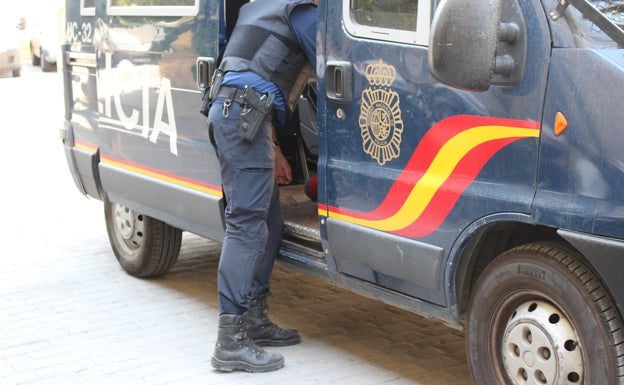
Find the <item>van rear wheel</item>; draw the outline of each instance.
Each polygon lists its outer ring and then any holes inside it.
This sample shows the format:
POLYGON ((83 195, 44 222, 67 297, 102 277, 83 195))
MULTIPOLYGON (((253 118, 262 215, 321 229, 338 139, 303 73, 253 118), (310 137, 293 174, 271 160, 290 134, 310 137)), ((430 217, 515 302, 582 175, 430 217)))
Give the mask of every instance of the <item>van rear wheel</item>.
POLYGON ((179 255, 182 237, 182 231, 161 221, 139 213, 127 207, 104 199, 106 226, 110 244, 119 263, 126 272, 134 276, 143 278, 156 277, 164 274, 174 266, 179 255))
POLYGON ((622 319, 604 287, 596 276, 583 263, 581 258, 565 245, 552 243, 535 243, 513 249, 501 255, 485 269, 476 284, 469 309, 466 337, 469 363, 475 384, 492 384, 509 385, 532 384, 554 385, 563 384, 624 384, 624 364, 620 359, 624 354, 624 340, 622 319))

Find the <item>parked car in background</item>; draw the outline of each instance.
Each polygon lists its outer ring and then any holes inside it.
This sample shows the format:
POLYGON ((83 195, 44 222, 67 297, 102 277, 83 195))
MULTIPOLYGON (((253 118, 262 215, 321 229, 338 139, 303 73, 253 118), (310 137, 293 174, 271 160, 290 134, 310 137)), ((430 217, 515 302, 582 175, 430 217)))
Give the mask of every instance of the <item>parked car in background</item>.
POLYGON ((31 30, 30 43, 30 48, 31 58, 33 66, 40 66, 44 72, 55 71, 57 68, 56 64, 57 58, 57 51, 59 46, 58 37, 58 30, 56 24, 56 19, 52 18, 49 22, 47 19, 38 20, 30 24, 29 29, 31 30))
POLYGON ((24 23, 18 19, 14 19, 7 17, 2 17, 0 20, 0 76, 5 76, 10 73, 13 77, 19 77, 21 74, 21 69, 22 65, 19 44, 19 30, 24 28, 24 23))

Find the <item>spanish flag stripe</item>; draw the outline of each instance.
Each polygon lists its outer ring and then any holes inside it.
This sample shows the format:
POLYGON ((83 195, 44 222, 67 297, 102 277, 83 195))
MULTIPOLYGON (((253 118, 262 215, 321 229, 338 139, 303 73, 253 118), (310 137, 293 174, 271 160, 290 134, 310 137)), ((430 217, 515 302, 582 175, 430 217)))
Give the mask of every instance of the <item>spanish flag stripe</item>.
MULTIPOLYGON (((405 169, 397 179, 384 200, 376 209, 365 213, 334 207, 329 207, 329 216, 338 219, 389 232, 397 232, 410 226, 416 222, 430 205, 444 184, 455 177, 464 177, 468 174, 464 171, 457 174, 464 158, 472 160, 464 163, 472 166, 471 177, 466 181, 466 185, 452 201, 453 203, 445 210, 444 219, 461 194, 491 157, 503 147, 516 140, 539 135, 538 123, 503 119, 476 117, 453 117, 441 122, 429 131, 417 148, 405 169), (502 147, 492 146, 496 151, 484 153, 476 159, 468 156, 473 150, 489 142, 504 143, 502 147), (469 127, 470 122, 504 123, 505 125, 493 124, 469 127), (439 132, 440 127, 445 127, 444 132, 439 132)), ((436 209, 435 204, 432 209, 436 209)))
POLYGON ((418 219, 408 226, 396 232, 397 235, 416 238, 428 235, 434 231, 441 225, 463 193, 474 180, 490 158, 503 148, 521 138, 505 138, 485 143, 476 147, 458 164, 453 173, 446 182, 441 185, 437 192, 418 219), (481 165, 481 167, 475 167, 475 165, 481 165))
MULTIPOLYGON (((503 138, 520 138, 527 137, 531 131, 520 128, 510 128, 495 126, 483 126, 469 129, 458 134, 445 143, 422 176, 414 185, 398 211, 394 212, 387 210, 389 199, 400 199, 392 194, 392 188, 387 197, 377 209, 367 213, 351 213, 340 209, 334 210, 335 215, 329 215, 338 218, 344 215, 349 216, 357 216, 360 223, 366 226, 377 228, 384 231, 394 231, 406 227, 419 217, 440 187, 450 176, 463 157, 471 150, 482 143, 503 138)), ((480 170, 482 164, 477 166, 480 170)))
MULTIPOLYGON (((484 125, 523 128, 534 130, 538 128, 537 122, 486 117, 463 115, 457 115, 445 119, 439 122, 435 125, 426 133, 411 157, 403 172, 399 176, 387 195, 394 198, 391 200, 387 200, 386 204, 391 205, 393 200, 396 207, 396 201, 403 202, 412 191, 413 181, 421 178, 443 146, 452 138, 462 132, 475 127, 484 125)), ((381 207, 377 209, 384 211, 389 211, 381 207)), ((402 206, 399 204, 394 210, 398 209, 402 206)))
POLYGON ((387 199, 377 210, 385 212, 399 209, 412 191, 413 185, 413 181, 419 179, 423 176, 423 172, 428 169, 438 153, 441 147, 450 139, 467 128, 465 120, 458 116, 456 116, 441 121, 430 129, 423 137, 418 146, 411 157, 402 173, 400 174, 388 193, 394 199, 387 199), (396 208, 390 208, 394 204, 396 208))
POLYGON ((82 150, 88 151, 89 152, 96 153, 97 151, 97 147, 93 145, 78 140, 74 140, 74 146, 82 150))

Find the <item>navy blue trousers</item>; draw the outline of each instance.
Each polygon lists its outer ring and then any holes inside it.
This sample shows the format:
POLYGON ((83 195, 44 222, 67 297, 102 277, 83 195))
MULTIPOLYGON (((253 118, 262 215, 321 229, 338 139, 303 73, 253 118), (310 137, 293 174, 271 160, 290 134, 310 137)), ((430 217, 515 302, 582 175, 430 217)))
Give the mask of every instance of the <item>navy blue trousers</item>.
POLYGON ((253 143, 243 140, 237 133, 241 109, 240 105, 233 101, 226 112, 223 107, 224 101, 218 98, 213 104, 208 115, 208 123, 213 132, 221 169, 222 184, 227 204, 225 211, 226 232, 222 247, 218 271, 218 285, 220 314, 242 314, 248 307, 248 300, 263 298, 270 294, 269 284, 275 259, 281 243, 283 224, 279 201, 279 190, 275 180, 275 151, 273 146, 271 121, 265 121, 253 143))

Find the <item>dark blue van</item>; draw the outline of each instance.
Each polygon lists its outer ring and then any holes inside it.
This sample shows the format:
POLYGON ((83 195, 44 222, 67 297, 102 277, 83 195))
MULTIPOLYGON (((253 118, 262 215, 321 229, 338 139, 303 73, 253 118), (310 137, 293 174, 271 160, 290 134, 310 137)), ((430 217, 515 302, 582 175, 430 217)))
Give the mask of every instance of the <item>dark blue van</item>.
MULTIPOLYGON (((285 223, 281 262, 356 292, 440 320, 466 332, 468 356, 475 384, 624 384, 624 168, 624 31, 624 2, 612 0, 320 0, 317 42, 318 65, 301 98, 289 131, 280 134, 280 141, 295 173, 295 183, 280 188, 285 223), (317 197, 309 195, 311 180, 318 184, 317 197)), ((150 277, 166 273, 176 263, 184 231, 221 241, 224 204, 217 161, 199 104, 219 57, 220 36, 230 31, 243 0, 66 0, 66 41, 62 48, 66 119, 61 134, 68 164, 79 191, 103 202, 110 244, 120 264, 130 275, 150 277)))

